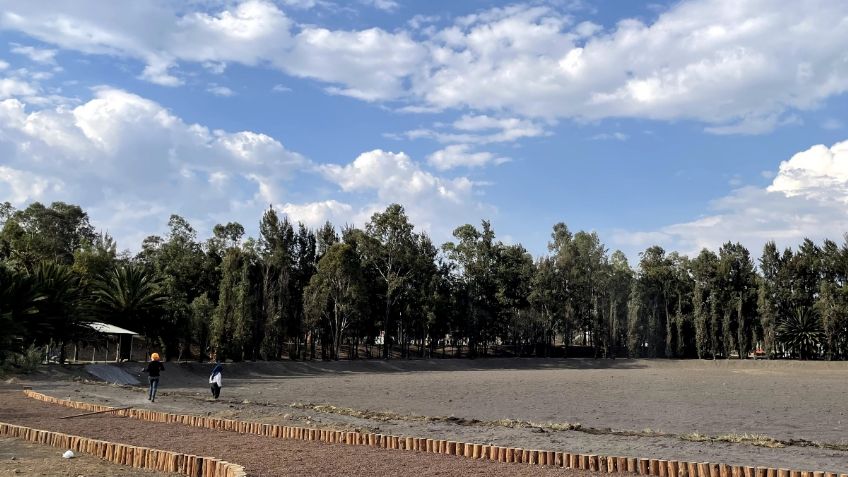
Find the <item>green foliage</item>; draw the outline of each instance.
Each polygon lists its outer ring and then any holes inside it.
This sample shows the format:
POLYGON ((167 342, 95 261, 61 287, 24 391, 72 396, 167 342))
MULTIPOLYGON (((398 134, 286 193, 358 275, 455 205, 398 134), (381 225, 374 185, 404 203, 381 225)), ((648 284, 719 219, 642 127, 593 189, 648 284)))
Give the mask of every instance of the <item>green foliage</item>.
POLYGON ((23 210, 15 211, 6 203, 3 210, 4 221, 2 231, 0 231, 0 248, 4 249, 9 261, 30 271, 41 261, 51 261, 67 264, 73 263, 75 251, 86 241, 91 242, 96 238, 87 215, 79 206, 56 202, 47 207, 35 201, 23 210))
POLYGON ((382 326, 384 339, 383 358, 390 358, 389 348, 392 342, 390 334, 393 328, 394 309, 402 295, 414 270, 417 237, 413 232, 413 225, 410 223, 403 207, 398 204, 390 204, 384 212, 373 214, 363 234, 359 234, 357 251, 366 267, 372 268, 380 281, 384 307, 382 326))
POLYGON ((0 358, 0 376, 8 374, 30 374, 36 371, 38 367, 42 364, 44 357, 44 348, 31 345, 25 349, 4 354, 0 358))
POLYGON ((0 264, 0 328, 4 332, 0 334, 0 362, 4 359, 6 354, 11 351, 22 351, 22 343, 30 340, 34 330, 37 326, 38 304, 46 298, 38 289, 33 279, 27 275, 16 271, 0 264))
POLYGON ((59 360, 64 363, 65 357, 65 345, 79 336, 81 330, 79 324, 83 317, 83 312, 81 300, 84 289, 79 276, 69 266, 52 262, 40 262, 35 268, 31 275, 34 281, 36 288, 43 298, 38 304, 38 314, 37 327, 30 327, 29 335, 36 343, 46 343, 55 340, 59 346, 60 350, 59 360))
POLYGON ((116 266, 118 260, 117 255, 117 244, 109 234, 99 234, 92 239, 83 241, 78 249, 74 250, 73 271, 80 276, 82 282, 87 285, 95 282, 110 270, 116 266))
POLYGON ((260 353, 264 359, 279 359, 282 355, 282 341, 289 337, 289 330, 300 328, 300 314, 296 302, 291 298, 299 291, 295 289, 295 231, 286 217, 281 221, 273 208, 269 208, 260 222, 260 264, 261 286, 259 303, 261 318, 259 325, 262 329, 262 339, 260 353))
POLYGON ((217 306, 213 315, 211 327, 211 342, 216 351, 216 358, 222 360, 235 357, 241 358, 241 353, 231 340, 234 333, 236 317, 238 313, 237 290, 240 281, 243 258, 239 249, 231 248, 226 254, 221 264, 221 279, 219 287, 219 297, 217 306))
POLYGON ((778 336, 779 340, 785 345, 792 354, 796 355, 801 359, 808 359, 816 356, 823 337, 823 332, 820 324, 814 312, 807 308, 798 307, 794 313, 784 318, 779 324, 777 328, 778 336))
POLYGON ((43 361, 44 356, 44 352, 43 348, 30 345, 21 354, 16 355, 12 363, 17 369, 16 371, 26 374, 33 373, 43 361))
POLYGON ((147 338, 157 338, 161 336, 162 326, 161 318, 165 297, 159 292, 160 288, 152 273, 148 272, 144 267, 136 264, 126 264, 114 268, 108 272, 94 285, 92 295, 95 299, 93 306, 93 315, 102 321, 142 332, 147 338))
POLYGON ((172 215, 168 221, 169 232, 164 238, 152 236, 145 239, 141 253, 136 257, 136 261, 156 279, 156 290, 162 297, 161 313, 156 336, 164 343, 166 353, 170 356, 178 356, 193 344, 191 326, 192 315, 191 302, 201 294, 216 295, 215 288, 218 280, 216 271, 217 261, 214 255, 205 253, 196 239, 197 233, 185 219, 177 215, 172 215))
POLYGON ((204 293, 193 300, 191 304, 191 313, 192 319, 191 323, 192 337, 194 341, 199 347, 199 352, 198 357, 201 361, 209 355, 211 343, 210 342, 212 318, 215 310, 215 306, 206 293, 204 293))
POLYGON ((447 243, 443 247, 453 265, 458 280, 462 285, 459 292, 464 295, 459 302, 465 305, 465 319, 459 323, 455 331, 457 336, 468 340, 469 353, 473 356, 481 352, 485 353, 488 344, 495 337, 499 304, 497 299, 498 285, 496 280, 499 250, 503 245, 499 242, 495 242, 495 234, 488 221, 483 221, 481 231, 469 224, 456 228, 453 234, 458 243, 447 243))
POLYGON ((364 344, 366 355, 382 336, 382 356, 411 356, 416 345, 421 357, 452 345, 456 353, 474 356, 496 349, 522 355, 546 355, 578 345, 597 356, 744 358, 756 350, 770 357, 848 359, 848 243, 804 241, 797 249, 779 250, 773 242, 765 245, 756 268, 747 248, 729 241, 715 251, 702 250, 694 259, 653 245, 641 253, 635 270, 621 252, 609 253, 596 232, 572 231, 563 223, 554 224, 547 254, 535 258, 520 245, 500 242, 488 220, 455 228, 452 241, 438 248, 425 233, 417 232, 401 204, 393 204, 373 215, 363 229, 346 227, 338 231, 330 222, 312 231, 269 208, 260 219, 258 239, 245 237, 245 227, 235 222, 216 225, 204 243, 186 218, 170 216, 167 234, 145 238, 136 257, 117 253, 117 245, 108 234, 95 234, 86 213, 78 206, 57 202, 47 206, 35 202, 21 211, 6 202, 0 208, 0 359, 23 356, 28 347, 48 344, 63 351, 67 344, 86 339, 81 324, 94 319, 140 331, 153 343, 164 344, 166 356, 205 359, 214 352, 220 359, 318 358, 339 359, 346 343, 355 360, 364 344))
POLYGON ((322 325, 328 328, 331 348, 330 359, 339 359, 342 343, 348 329, 361 313, 361 308, 366 299, 364 295, 363 278, 360 260, 350 244, 338 243, 329 247, 318 263, 317 272, 311 279, 309 284, 304 290, 306 317, 313 328, 322 325))

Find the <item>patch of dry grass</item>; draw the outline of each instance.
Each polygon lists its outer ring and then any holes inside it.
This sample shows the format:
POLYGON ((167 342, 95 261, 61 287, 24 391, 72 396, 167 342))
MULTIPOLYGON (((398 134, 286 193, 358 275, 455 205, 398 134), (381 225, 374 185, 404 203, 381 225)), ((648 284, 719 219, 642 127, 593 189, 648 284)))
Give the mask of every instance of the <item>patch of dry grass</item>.
POLYGON ((768 448, 783 448, 789 446, 815 447, 848 452, 848 444, 822 443, 802 440, 782 441, 762 434, 733 433, 714 436, 706 435, 695 432, 683 435, 668 433, 648 428, 638 431, 585 427, 578 423, 556 423, 552 422, 542 423, 511 419, 502 419, 491 421, 468 419, 451 416, 431 416, 409 415, 386 411, 361 410, 324 404, 300 403, 291 403, 290 407, 297 409, 329 414, 335 414, 381 422, 397 421, 416 422, 441 422, 464 426, 493 427, 536 430, 540 432, 551 432, 574 431, 597 435, 611 435, 633 437, 659 437, 674 438, 689 442, 742 444, 768 448))
POLYGON ((775 439, 771 437, 759 434, 737 434, 733 433, 716 436, 710 436, 697 433, 692 433, 678 436, 681 440, 693 442, 723 442, 741 444, 746 444, 760 447, 773 448, 782 448, 787 446, 786 442, 775 439))
POLYGON ((491 421, 461 418, 452 416, 426 416, 402 414, 388 411, 381 411, 361 410, 324 404, 302 403, 293 403, 288 406, 296 409, 331 414, 341 415, 383 422, 393 421, 422 422, 442 422, 465 426, 497 427, 512 428, 525 428, 557 431, 582 430, 582 425, 571 423, 547 423, 543 424, 520 420, 508 419, 503 419, 491 421))

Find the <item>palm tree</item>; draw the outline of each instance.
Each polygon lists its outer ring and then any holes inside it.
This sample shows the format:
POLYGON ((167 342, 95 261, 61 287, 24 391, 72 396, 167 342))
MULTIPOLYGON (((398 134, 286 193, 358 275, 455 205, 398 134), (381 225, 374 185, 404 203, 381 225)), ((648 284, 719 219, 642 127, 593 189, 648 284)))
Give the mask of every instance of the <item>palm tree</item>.
POLYGON ((28 337, 28 329, 31 321, 38 312, 38 304, 45 298, 36 288, 33 280, 28 276, 17 273, 0 265, 0 361, 2 361, 4 354, 12 348, 16 339, 24 339, 28 337))
POLYGON ((780 322, 777 328, 777 334, 778 340, 782 342, 788 347, 790 351, 797 352, 802 360, 812 357, 818 353, 819 344, 823 336, 822 330, 816 315, 808 308, 804 307, 800 307, 795 309, 795 313, 787 317, 780 322))
POLYGON ((95 283, 93 294, 95 298, 95 314, 105 322, 140 328, 145 335, 149 337, 154 335, 158 327, 156 322, 164 297, 159 291, 158 285, 150 274, 143 268, 134 264, 128 264, 114 268, 106 273, 100 280, 95 283))
POLYGON ((38 304, 38 319, 32 323, 39 325, 30 331, 31 335, 37 342, 42 343, 54 342, 58 344, 60 352, 59 361, 63 363, 65 358, 65 344, 77 338, 81 330, 79 324, 82 312, 80 303, 83 289, 80 278, 69 266, 54 262, 41 262, 34 267, 31 277, 38 292, 43 296, 43 300, 38 304))

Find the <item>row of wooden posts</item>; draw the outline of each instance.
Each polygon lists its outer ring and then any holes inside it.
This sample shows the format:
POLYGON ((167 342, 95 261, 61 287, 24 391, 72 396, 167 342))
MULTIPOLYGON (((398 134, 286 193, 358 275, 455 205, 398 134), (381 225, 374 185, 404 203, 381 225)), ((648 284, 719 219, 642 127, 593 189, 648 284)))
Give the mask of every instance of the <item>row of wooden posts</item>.
MULTIPOLYGON (((848 477, 846 473, 801 471, 785 469, 657 459, 598 455, 528 449, 414 437, 398 436, 352 431, 344 431, 277 425, 210 417, 183 415, 140 409, 115 410, 116 415, 154 422, 175 423, 201 428, 231 431, 244 434, 253 434, 273 438, 303 440, 423 452, 499 462, 561 467, 606 473, 623 472, 655 477, 848 477)), ((89 411, 101 411, 115 409, 105 406, 60 399, 25 389, 26 396, 42 401, 89 411)))
POLYGON ((0 435, 16 438, 35 443, 44 444, 63 449, 68 449, 78 454, 89 454, 114 463, 135 468, 182 474, 191 477, 246 477, 246 472, 242 466, 211 457, 199 456, 105 441, 50 431, 3 423, 0 423, 0 435))

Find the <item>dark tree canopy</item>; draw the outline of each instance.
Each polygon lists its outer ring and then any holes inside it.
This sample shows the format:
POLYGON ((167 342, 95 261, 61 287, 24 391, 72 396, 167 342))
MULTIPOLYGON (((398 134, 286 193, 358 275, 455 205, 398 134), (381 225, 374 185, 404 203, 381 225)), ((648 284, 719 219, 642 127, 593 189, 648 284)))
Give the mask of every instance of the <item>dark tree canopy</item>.
POLYGON ((438 247, 425 232, 416 229, 402 205, 394 204, 373 215, 362 228, 347 226, 340 229, 328 222, 313 230, 270 207, 258 219, 258 238, 245 237, 245 227, 233 221, 199 233, 185 217, 171 215, 165 233, 145 238, 135 256, 120 252, 108 232, 97 232, 80 206, 56 202, 48 206, 36 202, 19 211, 8 203, 0 204, 0 356, 2 361, 30 346, 52 345, 64 360, 66 346, 86 340, 84 323, 99 320, 142 332, 148 346, 171 359, 356 359, 367 357, 483 356, 488 355, 630 357, 723 359, 751 357, 814 359, 848 359, 848 242, 805 240, 793 250, 768 242, 757 257, 739 243, 728 241, 716 250, 704 249, 692 258, 654 245, 640 253, 634 268, 622 252, 608 250, 597 233, 570 229, 564 222, 553 225, 546 255, 534 257, 521 245, 501 242, 490 221, 457 226, 451 241, 438 247))

